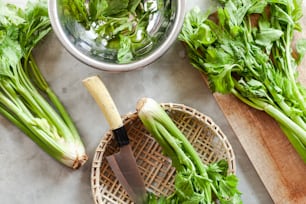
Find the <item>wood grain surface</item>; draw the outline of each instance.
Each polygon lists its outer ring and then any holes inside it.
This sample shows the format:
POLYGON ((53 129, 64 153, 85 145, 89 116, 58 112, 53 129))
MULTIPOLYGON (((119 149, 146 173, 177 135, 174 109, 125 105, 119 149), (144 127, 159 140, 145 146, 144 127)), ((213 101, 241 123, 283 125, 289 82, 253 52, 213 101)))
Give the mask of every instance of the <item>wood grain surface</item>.
POLYGON ((275 121, 269 116, 263 112, 251 108, 239 101, 234 97, 230 95, 226 95, 214 94, 216 100, 226 117, 232 128, 246 152, 267 189, 272 198, 275 203, 293 204, 306 203, 306 184, 305 180, 306 176, 306 166, 297 154, 275 121))

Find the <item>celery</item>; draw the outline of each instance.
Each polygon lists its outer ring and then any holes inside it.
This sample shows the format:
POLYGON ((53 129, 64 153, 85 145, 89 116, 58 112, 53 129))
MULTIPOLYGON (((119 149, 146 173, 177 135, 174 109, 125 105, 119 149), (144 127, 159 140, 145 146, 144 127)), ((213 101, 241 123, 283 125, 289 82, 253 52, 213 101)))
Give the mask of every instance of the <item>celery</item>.
POLYGON ((148 203, 158 203, 162 204, 173 203, 236 203, 242 203, 240 196, 240 192, 237 189, 238 179, 234 174, 227 175, 228 164, 225 160, 221 160, 215 163, 205 165, 193 147, 183 133, 178 128, 161 106, 155 101, 149 98, 142 98, 137 105, 138 116, 146 128, 161 146, 164 154, 172 160, 172 165, 176 168, 175 187, 175 192, 167 197, 157 198, 154 194, 149 194, 148 199, 148 203))
POLYGON ((47 2, 42 0, 33 2, 28 2, 24 11, 11 4, 5 4, 0 1, 2 12, 0 15, 0 113, 9 120, 21 130, 48 154, 60 162, 72 168, 78 168, 86 162, 87 158, 84 146, 80 138, 77 130, 69 115, 56 95, 51 89, 41 73, 32 54, 32 49, 48 34, 51 29, 50 23, 48 17, 47 2))
POLYGON ((217 22, 207 17, 214 14, 194 8, 186 16, 179 39, 187 45, 188 55, 193 66, 206 74, 212 91, 227 94, 232 94, 245 103, 252 107, 265 112, 276 120, 287 137, 303 161, 306 163, 306 89, 299 82, 297 78, 298 74, 297 67, 306 51, 306 40, 300 40, 296 42, 297 57, 293 58, 293 32, 301 30, 300 20, 302 16, 301 0, 276 1, 262 0, 219 0, 220 4, 215 15, 217 22))

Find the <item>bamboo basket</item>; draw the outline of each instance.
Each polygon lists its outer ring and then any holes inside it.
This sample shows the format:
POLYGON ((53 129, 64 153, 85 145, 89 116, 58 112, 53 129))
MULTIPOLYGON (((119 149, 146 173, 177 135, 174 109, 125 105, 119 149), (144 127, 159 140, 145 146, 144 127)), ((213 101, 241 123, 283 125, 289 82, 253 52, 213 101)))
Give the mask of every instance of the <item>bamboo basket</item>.
MULTIPOLYGON (((229 167, 228 172, 235 173, 235 158, 233 150, 227 138, 217 125, 208 117, 194 109, 181 104, 167 103, 160 104, 166 111, 177 126, 185 135, 194 147, 200 156, 203 162, 207 164, 222 159, 227 159, 229 167)), ((141 174, 144 179, 147 190, 152 192, 157 195, 168 195, 172 193, 173 189, 175 170, 171 165, 171 160, 163 155, 161 148, 151 135, 147 131, 138 117, 136 112, 123 116, 123 121, 128 133, 131 145, 141 174)), ((91 184, 93 197, 96 204, 125 204, 132 203, 124 189, 114 175, 105 157, 115 152, 119 151, 113 138, 112 131, 107 131, 97 148, 93 159, 91 175, 91 184)))

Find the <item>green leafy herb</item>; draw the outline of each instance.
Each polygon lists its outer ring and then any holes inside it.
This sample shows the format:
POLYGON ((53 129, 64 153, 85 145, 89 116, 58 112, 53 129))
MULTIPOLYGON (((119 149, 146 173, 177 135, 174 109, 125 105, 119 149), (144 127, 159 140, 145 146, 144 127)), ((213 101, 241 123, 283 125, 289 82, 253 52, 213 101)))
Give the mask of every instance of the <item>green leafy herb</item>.
POLYGON ((146 128, 153 136, 163 149, 163 153, 172 160, 172 165, 176 168, 175 185, 175 190, 173 194, 167 197, 158 198, 152 194, 149 194, 148 199, 148 203, 155 204, 164 204, 181 203, 200 204, 223 203, 221 204, 230 203, 234 204, 242 203, 240 196, 241 193, 237 190, 238 178, 233 174, 228 174, 228 165, 227 161, 223 160, 207 165, 205 165, 193 147, 183 133, 178 128, 161 106, 155 101, 149 98, 142 98, 137 105, 138 116, 146 128))
POLYGON ((34 2, 28 2, 26 8, 23 10, 11 4, 5 4, 0 0, 0 17, 0 113, 8 119, 19 128, 44 150, 57 160, 66 165, 73 168, 78 168, 86 162, 87 158, 83 144, 75 127, 69 115, 55 93, 51 90, 39 69, 32 54, 32 49, 48 34, 51 29, 47 9, 47 3, 43 0, 39 0, 34 2))
POLYGON ((138 53, 144 54, 150 49, 142 49, 144 46, 148 48, 153 40, 152 36, 148 35, 147 28, 149 24, 150 16, 157 12, 159 5, 153 3, 157 0, 144 1, 138 0, 95 0, 89 1, 88 6, 85 0, 73 1, 69 0, 65 0, 64 5, 64 9, 66 15, 77 20, 81 24, 88 30, 94 31, 98 35, 97 42, 102 42, 106 49, 113 49, 117 54, 117 59, 119 63, 127 63, 140 54, 138 53))
POLYGON ((198 69, 207 75, 211 89, 216 92, 233 94, 245 103, 257 109, 265 111, 277 121, 300 156, 306 163, 306 107, 305 96, 306 91, 297 80, 297 65, 301 60, 306 50, 305 40, 298 41, 296 49, 299 55, 296 60, 292 55, 292 42, 294 30, 302 30, 298 21, 302 17, 301 0, 278 1, 264 0, 222 0, 216 12, 217 20, 212 20, 213 13, 203 12, 198 8, 194 9, 187 14, 179 39, 186 43, 190 62, 198 69))
MULTIPOLYGON (((118 14, 125 12, 125 13, 128 12, 129 0, 122 0, 118 1, 110 0, 105 0, 105 2, 101 4, 105 5, 103 4, 108 5, 103 10, 102 15, 105 16, 110 16, 118 14)), ((136 5, 134 6, 139 6, 137 5, 136 5)))

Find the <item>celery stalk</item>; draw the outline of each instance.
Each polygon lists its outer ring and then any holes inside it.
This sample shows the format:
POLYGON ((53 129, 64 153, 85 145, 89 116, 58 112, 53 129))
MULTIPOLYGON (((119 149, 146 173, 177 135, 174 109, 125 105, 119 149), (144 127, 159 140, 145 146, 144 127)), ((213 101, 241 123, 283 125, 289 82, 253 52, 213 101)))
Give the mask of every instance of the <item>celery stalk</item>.
POLYGON ((33 48, 50 32, 51 26, 48 18, 47 1, 43 0, 38 0, 27 4, 25 10, 20 9, 13 5, 4 4, 0 1, 0 6, 4 8, 0 16, 0 113, 9 120, 22 131, 40 147, 52 157, 65 165, 74 169, 78 168, 84 164, 88 158, 85 152, 85 149, 78 132, 71 118, 63 105, 57 96, 51 89, 38 68, 32 53, 33 48))
POLYGON ((142 98, 137 104, 138 116, 146 128, 161 146, 164 154, 172 160, 172 165, 176 168, 175 187, 175 192, 167 197, 155 198, 157 197, 151 194, 148 197, 148 203, 213 203, 216 197, 220 203, 241 203, 240 193, 237 189, 238 180, 235 175, 227 175, 227 162, 224 160, 207 165, 205 165, 193 147, 183 133, 179 129, 160 105, 152 99, 148 98, 142 98))
POLYGON ((303 15, 301 6, 302 0, 272 1, 253 0, 249 1, 237 0, 219 0, 217 12, 203 11, 196 7, 187 13, 179 39, 186 44, 189 58, 193 66, 207 75, 209 86, 213 92, 218 92, 224 94, 232 94, 249 106, 265 112, 276 120, 305 164, 306 160, 306 89, 298 80, 298 65, 305 54, 306 48, 305 40, 298 39, 294 44, 294 33, 302 30, 300 20, 303 15), (210 14, 219 21, 211 21, 210 14), (297 58, 292 54, 296 50, 297 58))

